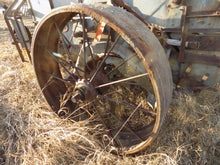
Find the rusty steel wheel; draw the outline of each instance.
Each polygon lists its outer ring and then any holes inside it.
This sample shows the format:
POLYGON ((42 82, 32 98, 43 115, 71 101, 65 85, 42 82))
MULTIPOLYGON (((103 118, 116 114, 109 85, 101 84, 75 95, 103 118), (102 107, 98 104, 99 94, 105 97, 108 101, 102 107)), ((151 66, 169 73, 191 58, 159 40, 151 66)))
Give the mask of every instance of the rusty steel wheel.
POLYGON ((37 27, 33 37, 32 46, 32 57, 35 71, 39 85, 47 101, 53 110, 61 117, 67 117, 75 121, 87 119, 92 116, 97 116, 97 120, 106 128, 106 134, 102 136, 106 141, 106 149, 109 149, 119 154, 130 154, 138 152, 150 144, 157 134, 165 117, 171 99, 172 89, 172 81, 170 68, 163 49, 155 37, 146 26, 131 14, 124 10, 116 7, 102 4, 87 5, 77 4, 58 8, 43 18, 37 27))

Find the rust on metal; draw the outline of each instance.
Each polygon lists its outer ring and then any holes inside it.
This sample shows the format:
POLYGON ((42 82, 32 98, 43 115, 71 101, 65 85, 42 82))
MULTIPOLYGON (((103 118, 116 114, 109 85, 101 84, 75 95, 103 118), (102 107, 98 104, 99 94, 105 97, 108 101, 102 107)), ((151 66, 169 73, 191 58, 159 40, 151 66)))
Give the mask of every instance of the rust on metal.
MULTIPOLYGON (((220 6, 219 1, 204 1, 196 7, 197 1, 175 0, 165 1, 160 4, 156 1, 152 3, 152 11, 150 5, 142 9, 142 2, 135 4, 135 0, 130 7, 124 0, 111 0, 112 4, 118 7, 105 4, 108 1, 99 2, 104 4, 97 4, 85 5, 84 3, 94 3, 94 0, 89 1, 77 0, 78 4, 71 5, 54 9, 58 6, 55 0, 51 0, 47 1, 47 11, 42 13, 38 8, 32 14, 41 13, 39 23, 33 35, 33 43, 31 44, 23 29, 25 27, 19 11, 22 6, 28 0, 21 0, 19 1, 14 1, 5 14, 5 20, 20 56, 21 60, 25 62, 24 52, 26 50, 29 60, 33 59, 34 67, 37 79, 40 87, 48 103, 55 112, 59 114, 62 104, 59 98, 68 92, 70 99, 65 105, 69 111, 74 111, 77 104, 84 101, 88 102, 96 100, 99 97, 105 97, 110 85, 130 83, 135 79, 140 78, 149 78, 157 105, 151 113, 153 113, 154 123, 146 130, 145 128, 134 132, 129 126, 125 126, 133 135, 139 137, 141 134, 141 143, 125 152, 123 154, 133 154, 143 149, 150 144, 157 134, 161 126, 171 101, 173 85, 170 67, 163 48, 168 49, 168 58, 172 52, 175 56, 175 61, 177 66, 174 71, 177 77, 181 75, 185 83, 193 89, 197 89, 202 86, 213 77, 212 85, 219 81, 218 77, 220 70, 220 29, 218 26, 220 15, 220 6), (130 48, 139 62, 130 60, 134 63, 135 67, 141 70, 141 73, 134 76, 127 77, 124 75, 123 79, 117 79, 113 73, 117 72, 119 68, 132 58, 129 53, 130 48), (71 65, 76 74, 68 70, 54 55, 60 47, 59 43, 63 43, 63 54, 68 55, 70 60, 65 62, 71 65), (103 56, 94 54, 90 46, 90 41, 96 37, 96 44, 100 41, 107 41, 105 51, 102 52, 103 56), (104 69, 108 63, 106 58, 110 61, 117 56, 118 58, 114 60, 121 63, 113 69, 109 72, 104 69), (121 44, 123 39, 123 44, 119 46, 125 55, 125 60, 123 55, 111 52, 117 43, 121 44), (81 51, 84 65, 77 67, 76 60, 71 57, 79 59, 81 51), (193 64, 200 64, 209 65, 207 70, 203 68, 197 67, 193 64), (73 33, 70 32, 76 20, 78 22, 73 33), (62 71, 63 68, 68 73, 65 80, 62 71), (93 61, 86 62, 87 56, 93 58, 93 61), (145 74, 139 67, 140 63, 143 65, 145 74), (192 73, 196 69, 201 69, 200 75, 196 72, 192 73), (101 23, 97 31, 96 26, 97 22, 101 23), (69 32, 72 34, 70 42, 68 39, 69 32), (184 72, 183 63, 188 66, 184 72), (15 31, 22 36, 17 38, 15 31), (172 43, 165 42, 169 39, 174 41, 172 43), (81 24, 83 30, 76 28, 81 24), (30 50, 29 43, 31 47, 32 56, 30 56, 30 50), (66 31, 61 31, 69 25, 66 31), (79 38, 80 42, 73 41, 79 38), (137 13, 140 11, 144 17, 137 13), (98 59, 94 60, 93 54, 98 59), (142 140, 142 133, 145 137, 142 140), (85 19, 85 15, 90 17, 85 19), (64 44, 68 40, 68 45, 64 44), (125 48, 124 45, 130 45, 125 48), (86 53, 89 51, 90 56, 86 53), (127 50, 122 50, 122 47, 127 50), (215 73, 212 72, 216 69, 215 73)), ((119 100, 112 100, 123 105, 130 105, 119 100)), ((130 144, 130 139, 122 139, 123 143, 130 144)), ((135 103, 130 107, 141 109, 135 103)), ((181 79, 177 85, 181 86, 181 79)), ((64 5, 60 0, 60 5, 64 5)), ((30 2, 29 6, 33 9, 30 2)), ((126 122, 120 122, 125 125, 126 122)))
MULTIPOLYGON (((6 11, 4 15, 4 18, 7 25, 10 33, 14 42, 15 45, 18 51, 20 57, 23 63, 24 61, 25 63, 25 59, 24 57, 21 49, 17 40, 16 35, 15 37, 14 32, 11 25, 9 21, 8 15, 11 11, 13 7, 16 3, 16 1, 14 1, 10 7, 9 5, 9 7, 6 11)), ((26 1, 24 0, 23 0, 22 4, 26 1)))
POLYGON ((30 41, 26 41, 23 35, 22 36, 22 31, 18 22, 18 19, 20 19, 20 21, 24 27, 24 24, 22 18, 23 17, 18 17, 18 11, 23 4, 19 4, 21 5, 17 8, 19 9, 15 11, 14 14, 14 19, 17 25, 19 31, 21 35, 22 40, 22 44, 23 43, 25 48, 30 62, 31 62, 30 50, 29 49, 26 42, 29 42, 30 44, 30 41))
POLYGON ((209 36, 187 36, 187 42, 190 43, 192 43, 188 45, 187 49, 192 49, 206 51, 220 51, 220 45, 219 47, 220 41, 220 36, 215 35, 211 35, 209 36))
POLYGON ((163 32, 159 26, 155 25, 151 25, 141 16, 131 7, 125 2, 122 0, 111 0, 112 3, 118 6, 123 8, 127 11, 131 13, 145 24, 155 35, 158 39, 162 45, 164 45, 164 41, 165 41, 164 37, 163 32))
POLYGON ((30 45, 31 41, 30 40, 26 41, 24 37, 21 29, 20 24, 24 27, 25 27, 21 16, 19 15, 19 11, 22 6, 26 3, 26 0, 21 0, 23 1, 14 1, 10 7, 7 10, 4 15, 4 18, 15 45, 18 51, 20 57, 22 61, 22 62, 26 62, 26 61, 23 54, 21 46, 20 47, 19 43, 24 44, 24 47, 28 56, 30 63, 31 61, 30 51, 27 45, 28 42, 30 45), (17 39, 15 30, 13 30, 12 26, 10 21, 14 21, 16 24, 18 31, 21 35, 20 36, 22 41, 18 41, 18 37, 17 39), (12 7, 16 6, 16 8, 15 9, 12 7))
MULTIPOLYGON (((191 33, 220 33, 220 29, 218 28, 207 29, 205 28, 195 28, 193 29, 188 29, 188 34, 191 33)), ((181 28, 162 28, 162 31, 168 33, 181 33, 181 28)))
MULTIPOLYGON (((219 42, 220 44, 220 36, 218 35, 212 35, 214 34, 218 34, 220 31, 220 29, 213 28, 209 29, 204 28, 196 29, 190 29, 188 24, 190 18, 197 18, 209 16, 220 16, 218 12, 220 7, 218 6, 214 9, 205 10, 197 11, 192 11, 191 7, 189 6, 183 5, 183 12, 181 20, 181 28, 163 28, 162 31, 166 33, 167 32, 178 33, 182 35, 181 39, 181 43, 178 60, 181 62, 197 63, 216 66, 219 66, 220 60, 219 62, 220 57, 213 55, 198 55, 195 53, 188 54, 185 50, 202 51, 220 51, 219 42), (201 33, 204 35, 196 35, 194 34, 199 34, 201 33), (210 14, 214 12, 214 15, 210 14)), ((200 24, 205 23, 200 20, 200 24)))
MULTIPOLYGON (((169 64, 164 51, 157 39, 144 24, 140 20, 130 13, 117 7, 100 4, 90 5, 77 4, 63 7, 54 10, 41 20, 33 36, 32 51, 34 66, 38 81, 48 102, 56 113, 60 104, 59 95, 64 95, 67 90, 63 82, 62 82, 57 79, 54 81, 53 86, 47 85, 50 77, 46 72, 52 74, 57 77, 61 77, 58 65, 41 46, 40 42, 43 42, 52 51, 56 50, 57 41, 60 37, 56 30, 56 28, 53 21, 55 20, 60 27, 64 27, 67 22, 71 20, 76 13, 82 13, 103 21, 122 37, 133 48, 136 55, 142 63, 149 78, 150 78, 157 104, 155 121, 153 126, 146 130, 146 128, 136 131, 138 136, 139 135, 145 134, 146 137, 144 142, 124 152, 124 154, 130 154, 138 152, 150 144, 157 134, 161 126, 171 100, 172 90, 172 78, 169 64), (127 18, 131 18, 128 23, 127 18), (159 71, 163 70, 163 72, 159 71)), ((101 83, 98 80, 94 79, 93 83, 101 83)), ((128 140, 123 142, 127 144, 128 140)))
POLYGON ((150 27, 150 24, 144 19, 142 18, 144 17, 142 17, 132 8, 125 2, 122 0, 111 0, 112 3, 117 5, 118 6, 122 7, 127 10, 127 11, 131 13, 140 20, 146 25, 149 27, 150 27))
POLYGON ((182 11, 183 9, 183 12, 181 20, 181 24, 180 26, 182 27, 181 34, 182 34, 181 43, 179 55, 179 60, 180 62, 183 61, 184 57, 184 52, 186 40, 186 37, 188 29, 188 20, 186 16, 187 16, 187 12, 188 8, 186 5, 184 5, 182 11))
POLYGON ((54 5, 53 0, 49 0, 49 2, 51 9, 54 9, 54 5))
POLYGON ((206 10, 195 11, 191 11, 187 17, 191 18, 206 17, 219 17, 220 15, 220 3, 218 6, 212 9, 206 10))
POLYGON ((194 63, 206 64, 207 65, 220 66, 220 57, 213 55, 214 56, 200 55, 188 53, 185 53, 184 57, 183 62, 194 63))

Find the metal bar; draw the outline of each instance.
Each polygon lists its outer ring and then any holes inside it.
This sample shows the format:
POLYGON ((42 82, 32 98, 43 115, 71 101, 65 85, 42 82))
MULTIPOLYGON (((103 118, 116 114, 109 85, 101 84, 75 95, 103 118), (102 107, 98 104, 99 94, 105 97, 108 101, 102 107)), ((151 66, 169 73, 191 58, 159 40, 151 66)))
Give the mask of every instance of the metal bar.
POLYGON ((60 122, 60 124, 67 120, 68 119, 78 111, 82 108, 87 106, 94 102, 94 100, 92 101, 87 103, 81 106, 76 109, 65 118, 60 122))
POLYGON ((131 77, 120 80, 115 81, 100 85, 95 87, 96 88, 100 88, 105 87, 111 85, 112 85, 123 82, 135 79, 149 75, 148 73, 143 73, 145 74, 140 74, 136 76, 131 77))
POLYGON ((219 17, 220 15, 220 4, 214 9, 206 10, 194 11, 190 12, 187 16, 188 18, 192 18, 207 17, 219 17))
POLYGON ((77 22, 75 26, 72 34, 71 35, 69 43, 70 42, 71 43, 75 34, 76 28, 78 27, 78 23, 79 23, 77 19, 77 22))
MULTIPOLYGON (((61 58, 59 58, 61 61, 71 66, 73 65, 69 62, 61 58)), ((73 68, 76 69, 84 73, 85 73, 85 71, 79 68, 75 67, 73 68)), ((53 54, 55 53, 53 52, 52 52, 53 54)))
POLYGON ((186 20, 187 13, 187 9, 188 9, 186 5, 184 5, 183 8, 183 12, 181 20, 181 24, 182 30, 181 29, 182 34, 181 43, 179 55, 178 60, 181 62, 184 58, 184 52, 186 39, 187 27, 188 26, 187 23, 187 18, 186 20))
MULTIPOLYGON (((21 35, 22 41, 24 45, 29 58, 30 63, 32 63, 30 54, 30 50, 28 48, 22 32, 20 26, 18 22, 18 17, 17 19, 18 13, 18 11, 25 2, 27 0, 23 0, 19 5, 15 11, 13 17, 14 15, 14 19, 17 25, 19 31, 21 35)), ((24 26, 21 16, 20 18, 21 22, 23 26, 24 26)))
MULTIPOLYGON (((111 130, 111 128, 107 126, 107 125, 101 115, 101 114, 98 109, 97 109, 95 104, 93 102, 92 104, 99 116, 101 121, 107 130, 111 130)), ((109 131, 110 136, 113 137, 113 135, 111 131, 109 131)), ((119 145, 119 142, 115 140, 116 144, 119 145)), ((104 105, 101 105, 102 104, 97 101, 99 100, 95 100, 99 103, 97 104, 99 104, 102 106, 104 105)), ((107 111, 104 106, 103 108, 107 111)))
MULTIPOLYGON (((200 29, 188 29, 188 33, 220 33, 220 28, 216 28, 210 29, 198 28, 200 29)), ((181 28, 163 28, 162 31, 168 33, 181 33, 181 28)))
POLYGON ((101 63, 98 67, 96 71, 93 75, 91 79, 90 78, 90 82, 92 82, 97 74, 100 70, 102 67, 104 63, 108 57, 111 51, 113 50, 121 36, 119 35, 118 34, 117 38, 111 47, 106 55, 106 57, 105 55, 101 63))
MULTIPOLYGON (((82 17, 80 14, 80 18, 83 28, 83 50, 84 50, 83 54, 84 58, 83 57, 84 61, 84 69, 86 72, 86 53, 85 40, 86 40, 85 37, 85 32, 86 34, 85 29, 85 16, 83 13, 82 17)), ((86 74, 84 72, 84 78, 86 78, 86 74)))
POLYGON ((106 45, 105 49, 104 56, 105 57, 108 50, 110 38, 111 34, 112 28, 110 28, 109 33, 107 39, 106 45))
POLYGON ((51 9, 54 9, 54 5, 53 0, 49 0, 49 2, 51 9))
MULTIPOLYGON (((93 66, 93 68, 95 68, 95 64, 96 66, 95 62, 92 50, 89 40, 87 27, 86 29, 85 27, 85 36, 89 50, 92 60, 93 66)), ((84 18, 85 19, 85 15, 84 18)), ((84 20, 84 21, 85 21, 86 20, 84 20)), ((88 67, 89 67, 89 66, 88 65, 88 67)), ((91 70, 91 69, 90 68, 90 70, 91 70)))
POLYGON ((211 29, 204 29, 200 28, 202 29, 189 29, 189 32, 192 33, 220 33, 220 28, 216 29, 215 28, 211 29))
POLYGON ((141 21, 149 28, 150 28, 150 24, 140 15, 130 6, 125 2, 122 0, 111 0, 112 3, 124 8, 125 9, 136 17, 141 21))
MULTIPOLYGON (((86 44, 85 46, 86 42, 85 44, 87 33, 85 25, 85 14, 79 14, 81 23, 82 24, 83 32, 83 53, 84 67, 85 72, 86 70, 86 66, 90 72, 91 70, 91 68, 87 65, 86 58, 87 57, 86 52, 86 44)), ((86 78, 86 74, 84 74, 84 78, 86 78)))
POLYGON ((64 70, 68 73, 75 82, 77 81, 73 76, 68 70, 56 57, 43 43, 41 44, 49 54, 53 57, 56 62, 62 66, 64 70))
MULTIPOLYGON (((139 103, 139 104, 132 112, 127 119, 122 125, 118 131, 117 132, 112 139, 112 143, 114 139, 118 136, 121 131, 126 125, 131 118, 141 105, 143 103, 139 103)), ((143 139, 142 141, 144 141, 143 139)), ((109 142, 109 144, 110 144, 110 143, 109 142)))
POLYGON ((70 85, 71 86, 75 86, 75 85, 65 80, 54 75, 50 73, 43 71, 52 77, 58 80, 70 85))
POLYGON ((212 65, 220 67, 220 57, 214 56, 200 55, 185 53, 185 58, 181 61, 184 62, 193 63, 197 63, 209 65, 212 65))
MULTIPOLYGON (((120 123, 125 123, 119 119, 116 115, 105 107, 101 102, 96 99, 96 102, 105 109, 105 111, 109 112, 109 113, 117 119, 120 123)), ((126 130, 127 129, 138 138, 141 142, 144 141, 141 137, 136 134, 130 127, 125 125, 126 130)))
POLYGON ((129 57, 125 60, 123 61, 112 70, 108 73, 107 72, 107 76, 116 70, 124 64, 129 60, 135 56, 137 55, 135 54, 129 57))
POLYGON ((162 28, 162 31, 168 33, 181 33, 181 28, 162 28))
POLYGON ((187 38, 187 42, 188 44, 187 49, 194 50, 199 51, 197 50, 206 51, 220 51, 220 45, 219 47, 220 40, 220 36, 216 35, 198 36, 199 35, 194 36, 196 35, 192 36, 188 36, 187 38))
MULTIPOLYGON (((26 36, 28 37, 28 40, 26 41, 24 41, 26 46, 25 47, 26 51, 27 51, 30 62, 31 63, 32 63, 30 51, 30 49, 28 48, 26 43, 28 42, 31 48, 31 41, 29 37, 30 36, 26 36)), ((23 19, 22 18, 20 19, 23 26, 25 27, 24 22, 23 24, 23 19)), ((26 32, 28 33, 27 30, 26 32)), ((26 28, 25 29, 26 31, 26 28)))
POLYGON ((13 39, 15 45, 18 51, 20 57, 23 63, 24 61, 25 63, 25 60, 21 49, 20 48, 20 47, 14 34, 13 31, 12 27, 9 21, 8 14, 11 10, 14 5, 17 1, 14 1, 11 6, 7 9, 4 15, 4 17, 6 24, 13 39))
POLYGON ((194 18, 207 17, 219 17, 220 15, 220 11, 213 11, 215 12, 211 12, 204 14, 201 13, 199 16, 197 13, 190 13, 193 14, 186 17, 188 18, 194 18))
POLYGON ((30 7, 32 16, 32 18, 35 20, 33 21, 36 26, 36 17, 34 12, 33 9, 32 2, 31 4, 30 0, 27 0, 28 3, 30 7))
MULTIPOLYGON (((133 106, 137 106, 137 105, 124 95, 116 91, 114 92, 119 95, 129 103, 135 105, 133 106)), ((153 109, 154 109, 153 105, 152 108, 153 109)))
POLYGON ((64 39, 63 35, 58 26, 56 22, 54 21, 56 20, 53 20, 56 27, 58 33, 62 40, 62 41, 65 51, 67 54, 72 63, 72 67, 76 69, 77 76, 81 77, 80 76, 80 75, 77 68, 74 64, 74 62, 68 49, 64 39))

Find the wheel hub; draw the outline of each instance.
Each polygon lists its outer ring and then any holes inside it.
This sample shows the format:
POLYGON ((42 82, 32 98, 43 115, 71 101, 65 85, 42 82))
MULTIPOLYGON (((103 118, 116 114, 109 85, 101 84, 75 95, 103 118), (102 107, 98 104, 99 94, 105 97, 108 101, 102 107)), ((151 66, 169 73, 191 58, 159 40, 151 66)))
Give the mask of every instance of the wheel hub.
POLYGON ((96 98, 97 94, 96 90, 90 82, 84 79, 80 80, 79 79, 76 83, 75 90, 75 95, 71 97, 72 102, 76 103, 79 99, 83 101, 90 101, 96 98))

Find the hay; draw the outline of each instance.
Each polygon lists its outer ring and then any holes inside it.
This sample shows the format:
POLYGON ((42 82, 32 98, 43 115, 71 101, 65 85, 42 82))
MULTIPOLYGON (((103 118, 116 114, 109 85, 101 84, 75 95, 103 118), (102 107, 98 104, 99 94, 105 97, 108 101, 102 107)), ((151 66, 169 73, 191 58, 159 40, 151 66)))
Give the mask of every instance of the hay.
POLYGON ((28 63, 22 63, 14 46, 5 39, 0 45, 0 108, 0 164, 7 164, 95 164, 162 164, 219 164, 220 160, 220 92, 220 88, 211 89, 207 88, 196 94, 185 91, 175 91, 172 104, 168 113, 166 119, 158 136, 151 146, 137 155, 131 156, 116 156, 103 149, 102 133, 106 131, 102 125, 91 126, 98 119, 94 118, 81 122, 72 122, 57 117, 49 108, 41 94, 37 84, 33 70, 32 65, 28 63))

